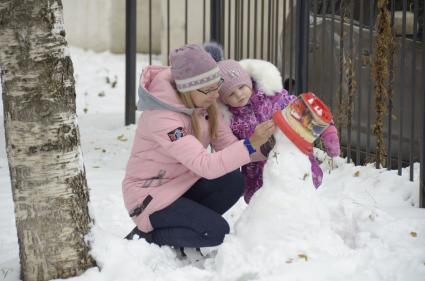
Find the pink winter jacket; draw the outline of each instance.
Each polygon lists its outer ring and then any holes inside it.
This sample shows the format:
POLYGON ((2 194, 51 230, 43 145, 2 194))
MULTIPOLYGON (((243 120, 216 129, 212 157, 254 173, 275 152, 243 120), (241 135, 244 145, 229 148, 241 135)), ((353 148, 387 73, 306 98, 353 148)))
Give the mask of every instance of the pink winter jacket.
POLYGON ((192 135, 190 114, 193 109, 186 108, 179 99, 172 83, 170 68, 162 66, 150 66, 143 70, 140 80, 138 110, 144 110, 139 120, 130 157, 126 168, 126 172, 122 187, 125 206, 133 220, 140 230, 148 232, 153 229, 149 219, 149 215, 168 206, 181 196, 200 178, 214 179, 224 175, 250 162, 250 156, 242 141, 237 140, 220 115, 217 138, 213 140, 209 137, 206 110, 196 109, 201 133, 200 141, 192 135), (183 132, 184 136, 175 138, 172 132, 176 132, 176 128, 178 133, 183 132), (211 154, 207 148, 210 144, 215 152, 211 154))

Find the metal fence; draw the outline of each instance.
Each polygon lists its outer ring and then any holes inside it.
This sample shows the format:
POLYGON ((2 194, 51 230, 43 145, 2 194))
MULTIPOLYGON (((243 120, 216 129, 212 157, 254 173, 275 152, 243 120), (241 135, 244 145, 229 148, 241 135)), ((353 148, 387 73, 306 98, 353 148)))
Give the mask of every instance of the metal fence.
MULTIPOLYGON (((376 116, 376 110, 373 72, 377 50, 375 46, 379 31, 376 26, 377 18, 377 0, 203 0, 202 19, 203 41, 218 41, 223 47, 226 58, 236 59, 253 58, 268 60, 275 64, 281 71, 285 87, 290 92, 294 94, 311 91, 322 98, 332 109, 343 147, 343 154, 357 165, 374 162, 376 154, 376 137, 372 134, 376 116)), ((383 130, 385 141, 385 157, 384 166, 390 169, 397 169, 401 176, 403 167, 410 166, 409 171, 410 181, 414 178, 414 162, 422 163, 425 158, 424 140, 425 136, 425 29, 424 25, 425 13, 424 0, 388 0, 387 8, 390 13, 390 25, 393 31, 394 54, 388 65, 389 77, 386 82, 388 91, 391 96, 386 104, 386 119, 383 130)), ((134 123, 135 97, 135 0, 127 0, 127 23, 126 35, 127 53, 126 124, 134 123)), ((167 58, 170 50, 170 4, 168 0, 162 2, 165 6, 168 27, 166 39, 167 58)), ((424 208, 424 166, 420 164, 420 206, 424 208)), ((188 43, 188 7, 191 3, 186 0, 184 12, 181 16, 185 18, 184 43, 188 43)), ((148 37, 140 40, 151 40, 151 31, 148 37)), ((151 0, 148 8, 151 9, 151 0)), ((147 28, 151 29, 151 23, 147 28)))

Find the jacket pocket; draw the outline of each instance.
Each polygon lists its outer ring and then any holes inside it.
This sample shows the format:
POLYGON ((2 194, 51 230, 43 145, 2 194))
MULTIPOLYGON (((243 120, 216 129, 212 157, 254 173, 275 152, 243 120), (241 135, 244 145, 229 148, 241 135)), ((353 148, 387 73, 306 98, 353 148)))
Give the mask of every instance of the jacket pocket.
POLYGON ((150 195, 147 195, 146 197, 141 204, 137 205, 130 213, 130 217, 136 217, 140 215, 146 208, 152 200, 154 198, 150 195))

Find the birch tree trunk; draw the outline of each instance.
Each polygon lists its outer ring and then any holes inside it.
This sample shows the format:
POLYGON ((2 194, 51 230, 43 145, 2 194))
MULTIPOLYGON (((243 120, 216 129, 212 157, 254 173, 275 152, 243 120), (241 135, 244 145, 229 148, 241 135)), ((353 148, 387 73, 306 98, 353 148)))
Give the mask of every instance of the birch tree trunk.
POLYGON ((87 206, 89 199, 76 116, 75 93, 72 62, 68 54, 63 23, 62 4, 60 0, 0 0, 0 63, 4 110, 4 119, 7 153, 11 179, 20 253, 21 275, 22 280, 49 280, 55 278, 64 278, 80 274, 95 263, 89 255, 89 246, 85 239, 91 223, 87 206))

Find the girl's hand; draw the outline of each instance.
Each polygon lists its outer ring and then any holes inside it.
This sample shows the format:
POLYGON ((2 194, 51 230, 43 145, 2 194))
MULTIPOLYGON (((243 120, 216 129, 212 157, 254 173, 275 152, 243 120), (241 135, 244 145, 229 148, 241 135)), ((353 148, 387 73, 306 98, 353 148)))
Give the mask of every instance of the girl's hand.
POLYGON ((254 147, 258 152, 261 146, 261 145, 267 142, 269 138, 273 135, 275 129, 275 125, 273 120, 269 120, 264 122, 257 125, 252 136, 249 139, 253 147, 254 147))
POLYGON ((326 152, 330 157, 334 157, 339 156, 340 152, 340 145, 339 138, 337 132, 337 130, 335 126, 331 125, 322 133, 321 138, 322 141, 325 147, 326 152))

